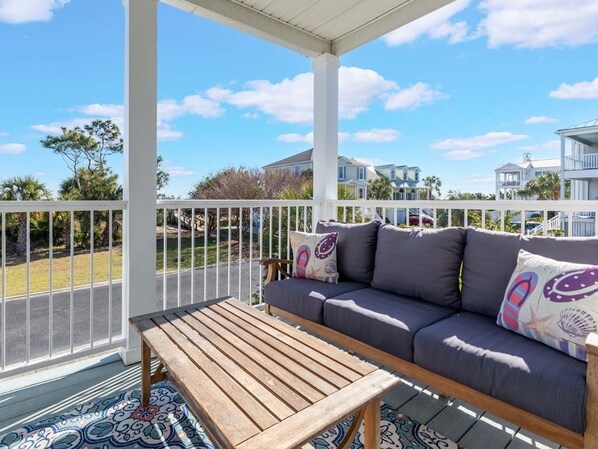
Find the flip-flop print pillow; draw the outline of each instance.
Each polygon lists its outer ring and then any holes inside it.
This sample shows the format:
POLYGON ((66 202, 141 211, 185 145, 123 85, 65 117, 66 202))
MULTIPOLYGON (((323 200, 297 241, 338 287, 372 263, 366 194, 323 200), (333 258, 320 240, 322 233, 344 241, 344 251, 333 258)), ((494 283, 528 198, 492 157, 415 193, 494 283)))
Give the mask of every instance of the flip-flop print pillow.
POLYGON ((338 282, 337 259, 336 252, 338 233, 334 232, 325 234, 312 234, 300 232, 290 232, 290 239, 293 255, 293 277, 311 279, 335 284, 338 282))
POLYGON ((558 261, 521 250, 518 256, 518 263, 507 287, 497 322, 500 326, 541 342, 580 360, 586 361, 585 340, 589 334, 598 330, 598 266, 571 263, 558 261))

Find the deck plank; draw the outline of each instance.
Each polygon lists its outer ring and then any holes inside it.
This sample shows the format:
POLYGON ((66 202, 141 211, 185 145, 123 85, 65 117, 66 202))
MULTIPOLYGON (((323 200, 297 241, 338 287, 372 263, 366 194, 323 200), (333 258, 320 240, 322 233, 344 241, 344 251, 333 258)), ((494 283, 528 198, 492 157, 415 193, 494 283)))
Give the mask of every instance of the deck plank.
POLYGON ((514 436, 518 432, 519 428, 489 413, 485 413, 463 437, 458 443, 466 449, 505 449, 511 442, 514 436))
POLYGON ((507 447, 507 449, 558 449, 561 447, 556 443, 554 443, 546 439, 524 429, 521 429, 516 435, 512 442, 507 447))
POLYGON ((463 402, 459 400, 454 400, 448 405, 430 421, 426 423, 428 427, 438 432, 453 441, 459 441, 473 426, 480 418, 483 414, 483 411, 463 402))
POLYGON ((438 396, 436 392, 429 388, 425 388, 409 401, 400 408, 401 412, 421 424, 426 424, 442 411, 447 405, 450 399, 438 396))

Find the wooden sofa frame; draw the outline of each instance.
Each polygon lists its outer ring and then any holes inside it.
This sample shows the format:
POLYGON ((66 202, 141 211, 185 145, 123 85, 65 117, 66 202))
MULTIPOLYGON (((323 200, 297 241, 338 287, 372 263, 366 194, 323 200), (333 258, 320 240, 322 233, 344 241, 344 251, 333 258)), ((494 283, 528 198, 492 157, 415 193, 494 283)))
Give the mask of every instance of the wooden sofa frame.
MULTIPOLYGON (((579 434, 543 418, 473 389, 402 359, 320 324, 303 318, 266 303, 265 312, 292 322, 315 334, 327 339, 349 350, 374 360, 418 381, 426 383, 446 395, 458 398, 570 449, 598 449, 598 333, 591 334, 585 342, 588 355, 586 410, 586 426, 584 434, 579 434)), ((277 259, 261 260, 262 265, 268 268, 265 284, 290 276, 285 266, 293 264, 291 260, 277 259)))

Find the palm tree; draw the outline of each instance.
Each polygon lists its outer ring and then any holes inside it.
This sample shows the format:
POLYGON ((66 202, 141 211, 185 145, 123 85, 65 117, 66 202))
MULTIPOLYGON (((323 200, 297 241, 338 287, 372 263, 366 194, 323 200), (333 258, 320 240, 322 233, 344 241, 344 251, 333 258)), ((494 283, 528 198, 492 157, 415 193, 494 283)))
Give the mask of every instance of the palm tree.
POLYGON ((392 185, 389 179, 385 177, 381 177, 374 180, 369 180, 368 191, 368 199, 373 200, 387 200, 391 199, 392 191, 392 185))
MULTIPOLYGON (((7 201, 38 201, 51 199, 51 194, 44 184, 32 176, 14 176, 3 181, 0 185, 0 199, 7 201)), ((16 220, 17 232, 17 241, 16 250, 19 255, 24 254, 27 249, 27 219, 25 213, 19 213, 16 220)), ((35 215, 31 218, 36 219, 35 215)))
MULTIPOLYGON (((519 191, 520 195, 527 198, 536 196, 538 200, 556 200, 560 199, 561 178, 559 173, 555 172, 547 172, 531 180, 526 182, 524 188, 519 191)), ((570 181, 566 179, 566 197, 569 197, 570 185, 570 181)))
POLYGON ((423 184, 427 188, 430 195, 428 199, 435 199, 435 197, 439 197, 441 194, 441 190, 442 182, 439 177, 432 175, 433 176, 428 176, 422 179, 423 184))

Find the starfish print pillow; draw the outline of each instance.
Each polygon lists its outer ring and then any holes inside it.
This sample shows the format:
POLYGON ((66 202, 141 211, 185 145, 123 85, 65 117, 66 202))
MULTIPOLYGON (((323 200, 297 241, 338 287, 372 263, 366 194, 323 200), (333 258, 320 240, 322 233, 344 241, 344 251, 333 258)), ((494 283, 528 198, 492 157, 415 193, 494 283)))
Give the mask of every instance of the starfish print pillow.
POLYGON ((293 277, 311 279, 336 284, 338 280, 337 259, 336 252, 338 233, 314 234, 294 231, 290 233, 290 242, 293 254, 293 277))
POLYGON ((518 262, 508 285, 496 323, 505 328, 541 342, 582 361, 586 361, 585 341, 589 334, 598 330, 598 266, 580 264, 558 261, 521 250, 518 255, 518 262))

